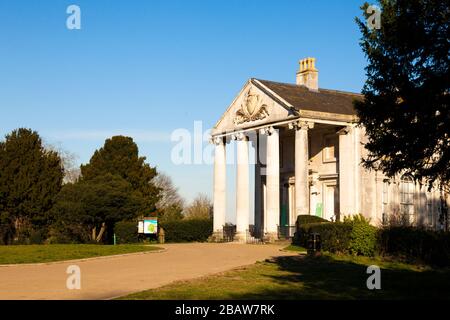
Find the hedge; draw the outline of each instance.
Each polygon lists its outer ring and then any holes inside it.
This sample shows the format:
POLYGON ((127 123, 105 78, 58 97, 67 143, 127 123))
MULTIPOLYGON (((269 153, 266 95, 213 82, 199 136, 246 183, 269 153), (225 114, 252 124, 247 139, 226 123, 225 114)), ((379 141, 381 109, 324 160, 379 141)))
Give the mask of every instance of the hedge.
POLYGON ((297 230, 293 243, 307 248, 308 240, 311 233, 320 233, 322 250, 334 253, 345 253, 357 255, 371 256, 378 254, 385 256, 393 256, 397 258, 421 262, 431 265, 442 266, 450 266, 450 232, 439 232, 413 227, 391 227, 379 229, 369 224, 368 220, 362 219, 357 217, 353 219, 347 219, 343 222, 311 223, 297 226, 297 230))
POLYGON ((181 220, 178 220, 161 223, 161 227, 165 230, 165 242, 205 242, 212 233, 213 229, 213 223, 211 219, 185 219, 181 220))
POLYGON ((344 218, 344 222, 329 222, 321 218, 313 216, 299 216, 297 220, 297 230, 293 242, 304 247, 308 245, 308 240, 311 233, 319 233, 321 240, 321 246, 323 250, 332 252, 347 253, 357 255, 374 256, 377 244, 377 228, 371 226, 369 220, 365 219, 361 214, 356 216, 344 218), (302 224, 305 221, 317 221, 319 222, 302 224))
POLYGON ((328 222, 326 223, 312 223, 301 225, 297 228, 295 239, 296 244, 304 247, 308 247, 308 240, 311 233, 320 233, 321 245, 322 250, 337 253, 344 253, 348 251, 350 239, 350 234, 352 230, 352 225, 339 222, 328 222))
POLYGON ((440 266, 450 266, 450 232, 439 232, 411 227, 389 227, 380 229, 378 235, 378 249, 381 255, 395 256, 412 260, 418 260, 428 264, 440 266))
POLYGON ((297 218, 296 222, 296 226, 301 226, 306 224, 315 223, 322 223, 329 222, 329 221, 320 217, 312 215, 298 215, 297 218))
POLYGON ((132 243, 136 243, 138 242, 137 223, 136 221, 132 222, 128 222, 124 221, 122 222, 118 222, 116 223, 114 228, 114 232, 116 236, 116 242, 119 244, 132 243))

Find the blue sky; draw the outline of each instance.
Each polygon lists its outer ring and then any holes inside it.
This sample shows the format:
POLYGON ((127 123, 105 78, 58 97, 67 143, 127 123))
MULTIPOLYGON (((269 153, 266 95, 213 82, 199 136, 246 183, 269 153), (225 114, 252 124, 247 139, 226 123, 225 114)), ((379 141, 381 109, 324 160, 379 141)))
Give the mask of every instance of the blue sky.
POLYGON ((117 134, 132 135, 149 162, 170 175, 184 197, 191 199, 199 192, 212 194, 212 165, 176 165, 171 162, 170 154, 174 143, 170 141, 170 133, 179 127, 193 131, 195 120, 202 121, 204 130, 213 126, 248 78, 253 77, 283 82, 294 82, 299 59, 308 56, 317 57, 320 87, 359 92, 363 85, 365 60, 358 43, 360 35, 353 18, 362 15, 359 8, 363 1, 286 1, 241 1, 235 0, 199 1, 161 1, 45 0, 41 1, 1 0, 0 5, 0 137, 18 127, 28 127, 38 131, 48 143, 57 144, 78 155, 79 163, 87 162, 95 149, 101 147, 105 138, 117 134), (76 3, 81 9, 81 30, 67 30, 66 25, 66 7, 76 3))

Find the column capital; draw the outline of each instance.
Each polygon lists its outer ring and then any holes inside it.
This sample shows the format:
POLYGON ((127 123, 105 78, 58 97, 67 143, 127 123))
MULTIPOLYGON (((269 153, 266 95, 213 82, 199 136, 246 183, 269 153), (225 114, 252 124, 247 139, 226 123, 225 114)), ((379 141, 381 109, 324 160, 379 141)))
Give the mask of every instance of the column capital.
POLYGON ((234 134, 233 133, 232 138, 233 140, 244 141, 248 140, 247 139, 247 137, 243 132, 239 132, 234 134))
POLYGON ((225 144, 224 139, 224 137, 220 136, 221 137, 217 136, 215 136, 210 137, 209 141, 210 143, 215 145, 217 146, 225 144))
POLYGON ((306 121, 293 121, 295 122, 290 122, 288 125, 289 129, 302 130, 306 130, 315 128, 314 127, 314 122, 306 121))
POLYGON ((336 132, 339 135, 346 135, 350 133, 352 133, 353 128, 350 126, 346 126, 336 132))
POLYGON ((269 136, 273 134, 276 129, 272 126, 268 126, 270 127, 265 127, 260 129, 259 132, 260 134, 269 136))

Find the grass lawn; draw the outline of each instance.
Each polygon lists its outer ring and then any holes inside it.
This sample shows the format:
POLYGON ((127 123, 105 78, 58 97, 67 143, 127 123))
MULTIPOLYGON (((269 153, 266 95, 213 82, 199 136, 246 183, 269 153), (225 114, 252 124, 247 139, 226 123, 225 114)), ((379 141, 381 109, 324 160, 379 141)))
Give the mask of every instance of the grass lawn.
POLYGON ((284 250, 297 252, 301 253, 305 253, 305 254, 307 253, 307 249, 303 247, 295 245, 289 245, 288 247, 284 248, 284 250))
POLYGON ((134 245, 106 245, 84 244, 67 244, 62 245, 56 244, 54 245, 16 245, 0 246, 0 264, 9 264, 32 263, 58 261, 103 256, 156 250, 160 248, 154 246, 134 245))
POLYGON ((430 268, 396 262, 385 261, 378 258, 343 256, 325 254, 319 257, 312 257, 301 255, 290 257, 280 257, 270 261, 260 262, 254 265, 220 274, 199 279, 174 283, 160 288, 137 293, 121 298, 122 299, 168 299, 172 300, 181 299, 325 299, 415 299, 419 298, 430 299, 450 299, 450 269, 436 270, 430 268), (366 281, 369 275, 366 273, 367 265, 377 264, 381 269, 381 290, 367 290, 366 281))

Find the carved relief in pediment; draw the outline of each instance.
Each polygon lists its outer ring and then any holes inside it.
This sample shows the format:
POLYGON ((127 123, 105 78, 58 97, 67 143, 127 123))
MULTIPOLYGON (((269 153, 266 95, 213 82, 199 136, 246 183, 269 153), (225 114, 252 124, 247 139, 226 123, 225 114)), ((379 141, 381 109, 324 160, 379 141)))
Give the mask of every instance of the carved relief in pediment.
POLYGON ((234 120, 235 126, 246 122, 250 122, 264 119, 269 116, 267 105, 262 103, 262 99, 251 87, 246 94, 243 102, 240 107, 236 112, 234 120))

